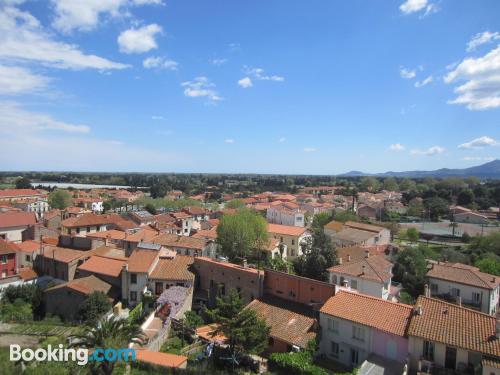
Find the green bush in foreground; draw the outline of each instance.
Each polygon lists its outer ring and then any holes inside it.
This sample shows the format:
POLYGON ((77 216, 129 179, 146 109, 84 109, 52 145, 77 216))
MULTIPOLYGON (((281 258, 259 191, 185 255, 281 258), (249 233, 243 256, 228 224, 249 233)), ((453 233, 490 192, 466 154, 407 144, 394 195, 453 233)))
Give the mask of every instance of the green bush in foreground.
POLYGON ((305 351, 294 353, 272 353, 268 363, 271 370, 287 372, 289 373, 303 375, 328 375, 328 372, 320 367, 312 364, 312 357, 310 353, 305 351))

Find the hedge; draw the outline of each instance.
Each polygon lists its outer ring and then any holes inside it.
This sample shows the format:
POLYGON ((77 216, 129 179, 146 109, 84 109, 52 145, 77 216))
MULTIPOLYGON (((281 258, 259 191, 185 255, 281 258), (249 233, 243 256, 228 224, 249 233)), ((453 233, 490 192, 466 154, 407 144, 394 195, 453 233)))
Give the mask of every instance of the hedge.
POLYGON ((272 370, 282 371, 294 374, 305 375, 328 375, 328 372, 320 367, 312 364, 312 358, 309 352, 302 351, 304 352, 288 353, 275 353, 271 354, 268 364, 272 370))

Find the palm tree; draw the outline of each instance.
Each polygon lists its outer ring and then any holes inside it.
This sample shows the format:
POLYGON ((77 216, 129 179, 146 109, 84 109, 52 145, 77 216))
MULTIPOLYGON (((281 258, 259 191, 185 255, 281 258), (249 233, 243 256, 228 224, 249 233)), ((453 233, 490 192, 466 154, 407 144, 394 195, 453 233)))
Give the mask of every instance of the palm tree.
MULTIPOLYGON (((80 335, 74 335, 70 336, 70 347, 78 347, 90 349, 95 349, 100 348, 104 349, 111 348, 117 349, 128 348, 129 343, 133 343, 142 345, 144 341, 144 336, 139 326, 131 323, 127 320, 114 317, 108 318, 104 317, 97 321, 96 326, 87 326, 84 333, 80 335)), ((91 373, 98 374, 110 375, 113 371, 115 363, 105 359, 100 362, 95 361, 91 363, 91 373)))

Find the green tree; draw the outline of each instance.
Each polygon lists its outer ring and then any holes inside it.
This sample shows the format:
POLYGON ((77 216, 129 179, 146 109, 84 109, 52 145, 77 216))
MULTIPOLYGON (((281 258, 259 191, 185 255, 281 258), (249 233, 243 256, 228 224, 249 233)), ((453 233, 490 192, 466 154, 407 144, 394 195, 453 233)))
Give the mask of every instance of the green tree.
MULTIPOLYGON (((103 318, 97 321, 94 326, 86 326, 86 332, 80 335, 74 335, 70 337, 71 341, 71 347, 80 347, 89 349, 102 348, 110 348, 119 349, 128 348, 128 344, 131 342, 139 344, 143 343, 144 337, 140 328, 136 325, 130 323, 126 320, 112 317, 111 319, 103 318)), ((112 375, 114 367, 116 362, 105 359, 100 362, 91 362, 92 373, 97 374, 112 375)))
POLYGON ((420 248, 406 248, 398 254, 393 270, 394 276, 394 280, 402 283, 406 291, 414 298, 423 293, 425 281, 425 275, 427 271, 427 264, 423 253, 420 248))
POLYGON ((18 179, 17 178, 15 185, 17 190, 18 189, 30 189, 32 188, 31 181, 30 179, 23 177, 18 179))
POLYGON ((383 184, 384 191, 385 190, 391 191, 395 191, 399 190, 399 187, 397 181, 392 177, 391 177, 384 179, 383 184))
POLYGON ((201 316, 196 313, 197 312, 191 311, 187 311, 185 314, 184 319, 184 323, 186 327, 191 329, 195 329, 202 325, 203 325, 204 322, 201 316))
POLYGON ((230 201, 225 204, 225 208, 235 209, 239 209, 245 207, 245 205, 243 201, 238 199, 235 199, 230 201))
POLYGON ((328 281, 328 273, 327 269, 333 266, 336 261, 336 253, 330 237, 325 234, 323 230, 318 230, 313 232, 312 238, 308 239, 306 243, 302 246, 303 255, 295 259, 293 263, 294 269, 297 274, 306 277, 322 281, 328 281))
POLYGON ((236 213, 223 215, 217 228, 217 241, 220 247, 222 254, 233 260, 239 257, 246 257, 256 253, 256 251, 263 249, 267 246, 268 240, 267 223, 263 217, 255 211, 247 209, 241 209, 236 213))
POLYGON ((419 233, 417 229, 415 228, 408 228, 406 232, 406 233, 408 240, 414 243, 415 243, 418 241, 419 237, 419 233))
POLYGON ((108 297, 102 291, 97 291, 90 294, 86 299, 80 306, 77 315, 80 320, 85 322, 88 324, 93 324, 101 318, 103 314, 107 312, 111 309, 112 305, 108 297))
POLYGON ((312 228, 315 230, 323 230, 324 226, 333 220, 333 213, 331 212, 322 212, 315 215, 314 215, 312 224, 312 228))
POLYGON ((494 259, 490 258, 485 258, 480 260, 476 261, 475 266, 479 268, 481 272, 482 272, 497 276, 500 276, 500 262, 494 259))
POLYGON ((361 180, 361 188, 365 191, 369 191, 373 192, 378 190, 380 186, 380 184, 378 180, 376 178, 372 177, 363 177, 361 180))
POLYGON ((475 250, 481 253, 491 253, 500 256, 500 232, 492 232, 485 236, 479 237, 473 237, 470 242, 470 249, 475 250))
POLYGON ((216 307, 211 310, 207 310, 206 313, 210 319, 220 325, 219 331, 223 333, 228 339, 231 352, 234 356, 243 353, 259 354, 266 349, 270 331, 270 327, 266 325, 265 321, 259 318, 254 310, 248 308, 244 308, 244 304, 240 295, 235 289, 231 289, 228 295, 224 298, 218 297, 216 301, 216 307))
POLYGON ((430 197, 432 198, 425 199, 424 202, 425 207, 429 210, 429 213, 432 220, 436 221, 442 216, 448 214, 449 210, 449 203, 445 199, 438 197, 430 197))
POLYGON ((358 216, 353 213, 349 211, 340 211, 342 212, 335 213, 335 220, 342 222, 353 221, 359 221, 359 220, 358 216))
POLYGON ((54 208, 60 209, 64 209, 72 204, 72 199, 71 195, 68 191, 61 189, 57 189, 55 190, 49 194, 48 198, 48 202, 51 207, 54 208))
POLYGON ((155 205, 151 203, 147 203, 144 207, 144 209, 150 213, 150 214, 155 215, 157 214, 157 211, 155 205))
POLYGON ((43 297, 41 289, 37 285, 31 284, 25 284, 23 285, 15 286, 11 285, 5 289, 2 298, 2 302, 9 303, 11 304, 18 300, 20 300, 26 303, 30 306, 35 318, 39 319, 43 317, 44 314, 42 301, 43 297))
POLYGON ((473 204, 475 199, 473 191, 470 189, 466 189, 460 191, 457 197, 457 204, 463 206, 468 206, 473 204))

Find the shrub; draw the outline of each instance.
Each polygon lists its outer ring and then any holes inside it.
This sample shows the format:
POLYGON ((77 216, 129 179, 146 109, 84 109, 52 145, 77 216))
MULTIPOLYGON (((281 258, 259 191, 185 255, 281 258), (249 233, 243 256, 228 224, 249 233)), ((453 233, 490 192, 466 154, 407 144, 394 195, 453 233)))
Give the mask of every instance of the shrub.
POLYGON ((313 364, 311 354, 307 352, 299 352, 295 353, 272 353, 269 359, 269 365, 272 370, 281 371, 294 374, 307 375, 328 375, 328 372, 320 367, 313 364))

